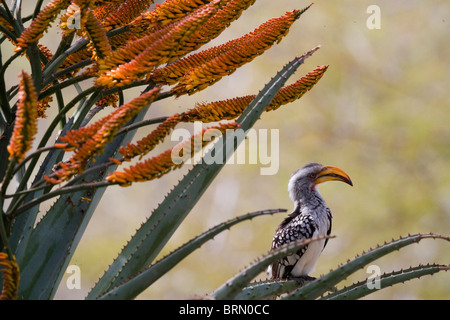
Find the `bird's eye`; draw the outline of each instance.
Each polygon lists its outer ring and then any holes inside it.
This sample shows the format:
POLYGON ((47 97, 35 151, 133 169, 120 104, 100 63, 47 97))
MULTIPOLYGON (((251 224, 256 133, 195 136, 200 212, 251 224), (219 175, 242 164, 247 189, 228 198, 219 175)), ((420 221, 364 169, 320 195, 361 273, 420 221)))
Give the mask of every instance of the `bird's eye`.
POLYGON ((318 174, 312 173, 311 173, 308 175, 310 179, 315 179, 317 175, 318 174))

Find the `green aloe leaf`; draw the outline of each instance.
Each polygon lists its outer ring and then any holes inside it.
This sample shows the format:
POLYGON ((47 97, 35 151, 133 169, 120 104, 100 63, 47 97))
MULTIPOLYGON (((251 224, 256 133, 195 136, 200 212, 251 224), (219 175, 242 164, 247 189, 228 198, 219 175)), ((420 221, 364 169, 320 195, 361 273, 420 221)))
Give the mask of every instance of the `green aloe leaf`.
POLYGON ((421 265, 398 271, 393 271, 389 273, 381 275, 379 281, 379 289, 368 285, 368 281, 372 282, 372 279, 368 279, 355 283, 350 286, 341 289, 325 296, 321 299, 339 300, 337 299, 348 300, 352 300, 361 298, 374 292, 399 283, 403 283, 410 280, 419 278, 425 275, 431 275, 438 272, 450 270, 450 265, 429 264, 427 265, 421 265))
MULTIPOLYGON (((188 214, 223 167, 227 160, 236 149, 245 136, 237 133, 224 135, 215 143, 213 148, 208 152, 199 164, 195 165, 192 169, 167 196, 131 239, 88 295, 87 299, 96 299, 115 286, 139 273, 153 261, 188 214), (213 158, 223 161, 209 161, 213 158)), ((245 134, 255 123, 272 100, 274 96, 283 86, 289 77, 293 74, 306 58, 312 55, 319 48, 317 47, 300 57, 295 58, 289 63, 271 80, 248 106, 237 120, 240 125, 245 134)))
MULTIPOLYGON (((84 190, 60 196, 42 219, 31 232, 25 247, 21 249, 21 259, 19 263, 21 267, 21 283, 19 289, 19 297, 30 299, 49 299, 53 297, 68 264, 106 188, 87 188, 84 190)), ((132 139, 135 130, 117 137, 105 147, 104 153, 96 159, 95 165, 108 162, 110 157, 114 157, 119 147, 132 139)), ((107 174, 106 170, 89 174, 85 177, 86 181, 102 181, 107 174)), ((133 122, 142 121, 148 106, 131 121, 133 122)), ((116 164, 108 168, 114 171, 116 164)))
POLYGON ((314 241, 318 241, 324 239, 332 238, 334 236, 323 236, 312 238, 293 241, 270 251, 265 255, 237 274, 213 292, 210 296, 218 300, 223 300, 234 299, 241 292, 243 288, 247 286, 252 279, 274 262, 294 253, 314 241))
MULTIPOLYGON (((28 242, 30 236, 36 222, 36 218, 39 212, 39 206, 34 206, 27 210, 14 219, 11 234, 11 244, 16 252, 16 258, 20 261, 28 242)), ((55 165, 61 161, 64 155, 64 150, 51 150, 47 155, 39 168, 32 185, 42 180, 44 175, 50 175, 55 165)), ((83 109, 87 112, 95 102, 101 92, 97 91, 90 99, 90 103, 81 103, 73 115, 65 125, 62 130, 61 136, 68 130, 79 128, 74 122, 83 109)), ((25 186, 33 170, 37 163, 39 158, 35 157, 31 161, 21 182, 18 188, 19 191, 25 186)), ((53 121, 47 129, 40 143, 39 147, 43 147, 50 137, 58 121, 53 121)), ((47 191, 39 190, 26 195, 24 203, 37 199, 50 189, 50 187, 47 191)), ((14 214, 17 208, 15 201, 19 200, 15 198, 10 206, 10 210, 14 214)), ((61 119, 65 119, 65 114, 70 110, 60 113, 61 119)))
MULTIPOLYGON (((26 211, 15 218, 12 225, 11 232, 10 242, 15 254, 17 260, 21 261, 30 236, 36 223, 36 219, 39 213, 39 206, 35 206, 26 211)), ((48 154, 40 167, 36 176, 35 175, 34 183, 40 180, 44 177, 42 176, 51 174, 52 169, 56 163, 62 159, 63 153, 61 150, 51 150, 48 154)), ((25 196, 25 203, 43 195, 44 190, 38 190, 25 196)))
POLYGON ((449 237, 433 234, 417 234, 413 235, 409 235, 379 246, 357 257, 320 278, 302 287, 283 298, 284 299, 315 299, 319 297, 331 288, 349 276, 369 263, 392 252, 401 248, 428 238, 439 239, 450 241, 449 237))
POLYGON ((217 235, 223 231, 227 230, 236 224, 243 221, 252 219, 259 216, 281 212, 286 212, 286 209, 277 209, 273 210, 267 210, 250 213, 240 216, 218 225, 201 234, 157 262, 136 276, 109 291, 99 299, 122 299, 133 299, 139 294, 147 288, 154 282, 178 264, 182 260, 191 253, 202 246, 206 242, 213 239, 217 235))
POLYGON ((294 290, 298 289, 299 285, 296 281, 292 280, 280 280, 268 279, 262 281, 252 282, 236 295, 233 299, 238 300, 257 300, 273 298, 285 293, 294 291, 294 290))

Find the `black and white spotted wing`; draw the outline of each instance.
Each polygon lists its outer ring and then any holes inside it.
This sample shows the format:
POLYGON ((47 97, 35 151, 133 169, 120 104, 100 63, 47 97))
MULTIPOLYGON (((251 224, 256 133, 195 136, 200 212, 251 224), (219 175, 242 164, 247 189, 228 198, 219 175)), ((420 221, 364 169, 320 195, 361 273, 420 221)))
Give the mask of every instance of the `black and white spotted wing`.
MULTIPOLYGON (((299 214, 295 216, 291 215, 286 218, 279 226, 274 236, 272 243, 272 249, 274 249, 292 241, 311 238, 314 234, 317 228, 317 226, 312 216, 299 214)), ((299 259, 301 258, 308 248, 308 244, 294 254, 272 264, 271 267, 272 278, 280 278, 285 279, 290 273, 299 259)))

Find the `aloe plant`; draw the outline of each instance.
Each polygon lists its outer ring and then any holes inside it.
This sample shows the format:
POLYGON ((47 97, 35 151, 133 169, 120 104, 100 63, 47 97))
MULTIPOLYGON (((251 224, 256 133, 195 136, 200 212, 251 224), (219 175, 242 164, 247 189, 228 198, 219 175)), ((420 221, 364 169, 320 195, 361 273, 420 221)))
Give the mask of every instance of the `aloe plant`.
POLYGON ((358 256, 317 279, 301 286, 293 280, 270 279, 250 282, 256 275, 270 264, 279 259, 279 255, 283 256, 291 254, 311 241, 321 240, 316 238, 290 243, 268 253, 246 268, 213 292, 210 296, 220 299, 254 300, 280 297, 285 300, 300 299, 355 299, 360 298, 387 287, 426 275, 431 275, 438 272, 449 270, 450 265, 428 264, 393 272, 380 276, 379 288, 373 288, 367 284, 370 279, 365 279, 350 286, 337 289, 337 285, 354 273, 368 264, 396 250, 428 238, 450 241, 450 237, 432 234, 414 234, 385 243, 358 256))
POLYGON ((150 265, 218 173, 230 155, 225 143, 236 149, 242 135, 224 134, 232 129, 246 131, 252 127, 264 110, 273 110, 300 97, 314 86, 326 70, 326 66, 320 67, 289 86, 284 86, 286 81, 315 49, 289 63, 259 94, 201 104, 182 113, 144 121, 144 116, 152 102, 199 92, 252 60, 284 37, 291 26, 307 8, 290 12, 261 24, 258 28, 240 38, 197 53, 191 53, 216 37, 255 1, 199 1, 179 0, 167 1, 155 8, 150 8, 152 1, 79 1, 53 0, 44 7, 41 1, 36 2, 32 16, 21 17, 22 3, 13 1, 10 7, 3 2, 0 8, 2 42, 9 40, 15 47, 13 55, 1 65, 1 124, 2 131, 0 169, 2 184, 0 202, 1 206, 1 246, 6 254, 3 258, 5 270, 20 270, 16 277, 5 277, 4 288, 9 287, 9 297, 28 299, 49 299, 53 297, 64 272, 106 188, 113 185, 125 186, 135 182, 155 180, 184 164, 173 156, 176 150, 184 161, 206 144, 207 128, 200 134, 201 146, 197 142, 198 134, 166 151, 121 170, 125 163, 148 154, 169 135, 178 123, 200 121, 204 123, 232 120, 210 128, 223 134, 221 148, 215 148, 215 160, 220 152, 221 162, 208 165, 203 161, 192 169, 168 195, 131 239, 86 298, 99 298, 123 281, 139 274, 150 265), (5 71, 16 59, 28 59, 32 72, 22 71, 17 82, 6 89, 5 71), (31 151, 31 144, 37 133, 36 119, 45 116, 54 99, 59 110, 37 143, 37 149, 31 151), (41 43, 44 34, 58 18, 62 34, 57 51, 53 53, 41 43), (145 138, 135 143, 130 143, 138 128, 157 125, 145 138), (47 199, 55 199, 53 205, 36 224, 40 207, 47 199), (71 101, 64 101, 64 91, 72 86, 78 93, 71 101), (132 98, 125 96, 128 89, 142 87, 142 95, 132 98), (95 122, 93 117, 106 107, 111 112, 95 122), (61 130, 54 139, 56 143, 50 142, 58 125, 61 130), (18 186, 13 188, 11 181, 16 176, 19 180, 18 186), (84 87, 80 82, 90 80, 91 85, 84 87), (38 165, 39 156, 45 156, 42 164, 38 165), (82 36, 75 42, 75 35, 82 36))
MULTIPOLYGON (((290 85, 285 83, 318 47, 292 59, 257 94, 198 104, 182 112, 144 121, 144 117, 153 102, 194 94, 216 83, 282 40, 293 24, 310 6, 269 20, 240 38, 206 49, 200 48, 216 37, 241 15, 256 0, 167 0, 155 8, 150 0, 95 1, 79 0, 52 0, 45 6, 37 0, 30 16, 22 15, 22 1, 13 0, 9 6, 2 0, 0 7, 0 43, 10 42, 14 49, 10 57, 3 61, 4 45, 0 50, 0 252, 2 299, 53 299, 64 273, 106 189, 115 185, 123 187, 140 182, 157 183, 157 179, 180 167, 215 137, 213 147, 178 183, 131 238, 87 295, 86 299, 133 299, 195 250, 221 232, 243 221, 264 215, 286 211, 282 209, 257 211, 222 223, 198 236, 160 260, 155 261, 182 223, 242 140, 244 133, 251 129, 264 111, 271 111, 298 99, 315 85, 327 70, 327 66, 319 66, 290 85), (161 153, 151 155, 180 122, 219 123, 161 153), (22 71, 15 82, 5 78, 6 70, 17 61, 28 64, 31 71, 22 71), (44 45, 47 31, 55 33, 55 27, 60 35, 57 48, 53 53, 44 45), (48 108, 56 108, 47 128, 37 136, 37 119, 47 117, 48 108), (147 136, 136 142, 131 142, 137 130, 152 128, 147 136), (39 219, 39 213, 46 200, 54 201, 49 210, 39 219), (75 97, 68 101, 65 94, 68 89, 77 91, 75 97), (137 96, 129 94, 131 88, 140 88, 141 94, 137 96), (96 120, 102 109, 107 114, 96 120), (133 160, 133 165, 124 166, 133 160)), ((292 281, 270 280, 254 283, 252 279, 273 261, 297 250, 314 239, 306 239, 270 252, 208 295, 217 299, 262 299, 281 295, 285 298, 317 298, 363 264, 399 247, 398 243, 385 245, 302 288, 292 281)), ((383 276, 382 282, 388 285, 448 268, 444 266, 429 265, 383 276)), ((335 293, 328 298, 361 297, 368 292, 358 283, 335 293)), ((400 242, 408 244, 432 235, 408 236, 400 242)))

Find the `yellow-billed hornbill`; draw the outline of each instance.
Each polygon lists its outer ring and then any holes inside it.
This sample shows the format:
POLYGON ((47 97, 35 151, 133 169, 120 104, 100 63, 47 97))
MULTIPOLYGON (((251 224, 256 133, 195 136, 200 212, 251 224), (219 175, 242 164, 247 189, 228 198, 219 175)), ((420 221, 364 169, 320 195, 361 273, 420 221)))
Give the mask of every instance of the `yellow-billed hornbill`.
MULTIPOLYGON (((332 219, 332 215, 316 187, 319 184, 328 181, 335 180, 344 182, 352 186, 352 182, 349 176, 342 170, 336 167, 328 166, 323 166, 317 163, 310 163, 292 174, 288 184, 288 190, 290 198, 294 204, 294 211, 286 217, 278 227, 274 236, 272 244, 272 249, 276 248, 284 244, 295 240, 312 238, 312 237, 329 235, 331 231, 332 219)), ((268 268, 269 277, 276 279, 292 279, 302 284, 307 280, 312 280, 316 279, 307 275, 314 269, 317 259, 326 245, 328 238, 323 240, 315 241, 304 247, 295 254, 286 257, 281 260, 274 263, 268 268)))

